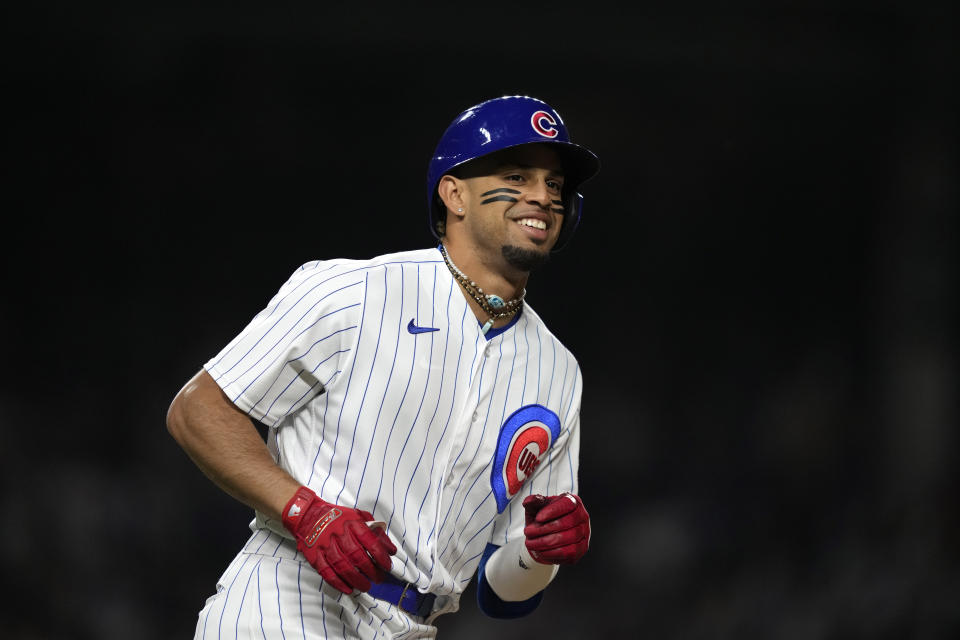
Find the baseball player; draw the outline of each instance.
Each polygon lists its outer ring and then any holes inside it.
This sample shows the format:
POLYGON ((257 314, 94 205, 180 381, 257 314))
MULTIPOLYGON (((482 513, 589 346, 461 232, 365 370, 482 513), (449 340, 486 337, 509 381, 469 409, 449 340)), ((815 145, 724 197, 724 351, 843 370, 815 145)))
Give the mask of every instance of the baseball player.
POLYGON ((571 142, 561 117, 548 104, 527 96, 504 96, 471 107, 457 117, 442 136, 428 167, 427 193, 430 227, 441 244, 434 248, 390 254, 367 260, 330 259, 300 266, 261 312, 175 396, 167 415, 168 430, 200 468, 223 489, 255 510, 251 537, 220 578, 199 616, 195 638, 428 638, 436 636, 435 618, 458 609, 460 594, 477 573, 479 608, 493 617, 521 617, 536 608, 559 565, 577 562, 589 547, 590 519, 577 490, 581 372, 576 361, 524 299, 528 275, 573 234, 583 203, 577 188, 599 170, 595 154, 571 142), (266 444, 251 420, 268 426, 266 444))

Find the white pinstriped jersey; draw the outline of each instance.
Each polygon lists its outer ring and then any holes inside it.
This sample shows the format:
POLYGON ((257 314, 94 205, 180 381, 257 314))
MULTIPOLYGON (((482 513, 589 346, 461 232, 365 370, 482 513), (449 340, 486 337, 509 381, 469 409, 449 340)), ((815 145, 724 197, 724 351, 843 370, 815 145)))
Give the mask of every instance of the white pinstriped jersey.
MULTIPOLYGON (((376 520, 383 520, 399 550, 393 560, 393 575, 416 584, 420 591, 446 596, 444 610, 456 610, 458 598, 475 572, 486 543, 503 544, 522 535, 524 520, 521 499, 531 493, 577 492, 581 375, 577 362, 528 305, 510 328, 487 339, 436 248, 385 255, 365 261, 335 260, 308 263, 295 272, 261 313, 205 367, 236 405, 269 428, 268 446, 281 466, 326 501, 370 511, 376 520)), ((258 513, 248 547, 288 548, 278 536, 290 537, 278 522, 267 522, 258 513)))

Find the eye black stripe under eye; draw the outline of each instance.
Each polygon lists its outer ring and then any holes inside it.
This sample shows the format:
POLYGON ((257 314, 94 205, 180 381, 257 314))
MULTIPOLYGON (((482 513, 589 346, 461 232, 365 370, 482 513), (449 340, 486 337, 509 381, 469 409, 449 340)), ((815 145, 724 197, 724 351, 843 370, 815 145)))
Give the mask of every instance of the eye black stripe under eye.
POLYGON ((563 207, 551 207, 551 211, 555 212, 556 213, 564 213, 564 211, 563 207))
POLYGON ((551 203, 562 207, 563 205, 563 204, 562 200, 552 200, 551 203))
POLYGON ((519 201, 517 199, 510 196, 504 195, 498 195, 500 196, 495 196, 482 201, 481 204, 487 204, 500 201, 515 203, 519 201))
POLYGON ((509 188, 497 188, 484 193, 482 193, 480 197, 484 197, 498 193, 506 193, 519 194, 520 191, 509 188))

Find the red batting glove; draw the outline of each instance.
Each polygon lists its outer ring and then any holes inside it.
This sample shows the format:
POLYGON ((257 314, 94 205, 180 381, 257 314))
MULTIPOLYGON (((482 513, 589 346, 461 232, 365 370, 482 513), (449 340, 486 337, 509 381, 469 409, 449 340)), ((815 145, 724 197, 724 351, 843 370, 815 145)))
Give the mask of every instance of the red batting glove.
POLYGON ((397 552, 397 548, 382 529, 372 529, 364 523, 373 520, 373 516, 368 512, 335 505, 323 501, 309 488, 302 486, 285 506, 282 516, 283 525, 295 536, 298 549, 329 584, 349 596, 355 589, 365 592, 371 588, 371 581, 380 583, 392 566, 390 556, 397 552))
POLYGON ((591 532, 589 516, 579 496, 566 492, 560 495, 547 497, 539 494, 529 495, 522 503, 525 510, 525 545, 532 558, 541 564, 572 564, 578 561, 588 550, 591 532))

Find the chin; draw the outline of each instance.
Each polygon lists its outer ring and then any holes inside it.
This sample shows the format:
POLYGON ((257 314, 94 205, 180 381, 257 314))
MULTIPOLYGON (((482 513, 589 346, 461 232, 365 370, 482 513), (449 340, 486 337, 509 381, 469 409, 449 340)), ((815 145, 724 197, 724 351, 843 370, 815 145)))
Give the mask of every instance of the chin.
POLYGON ((513 245, 504 245, 501 250, 502 255, 510 265, 522 271, 529 272, 537 269, 549 262, 550 256, 549 250, 545 250, 524 248, 513 245))

